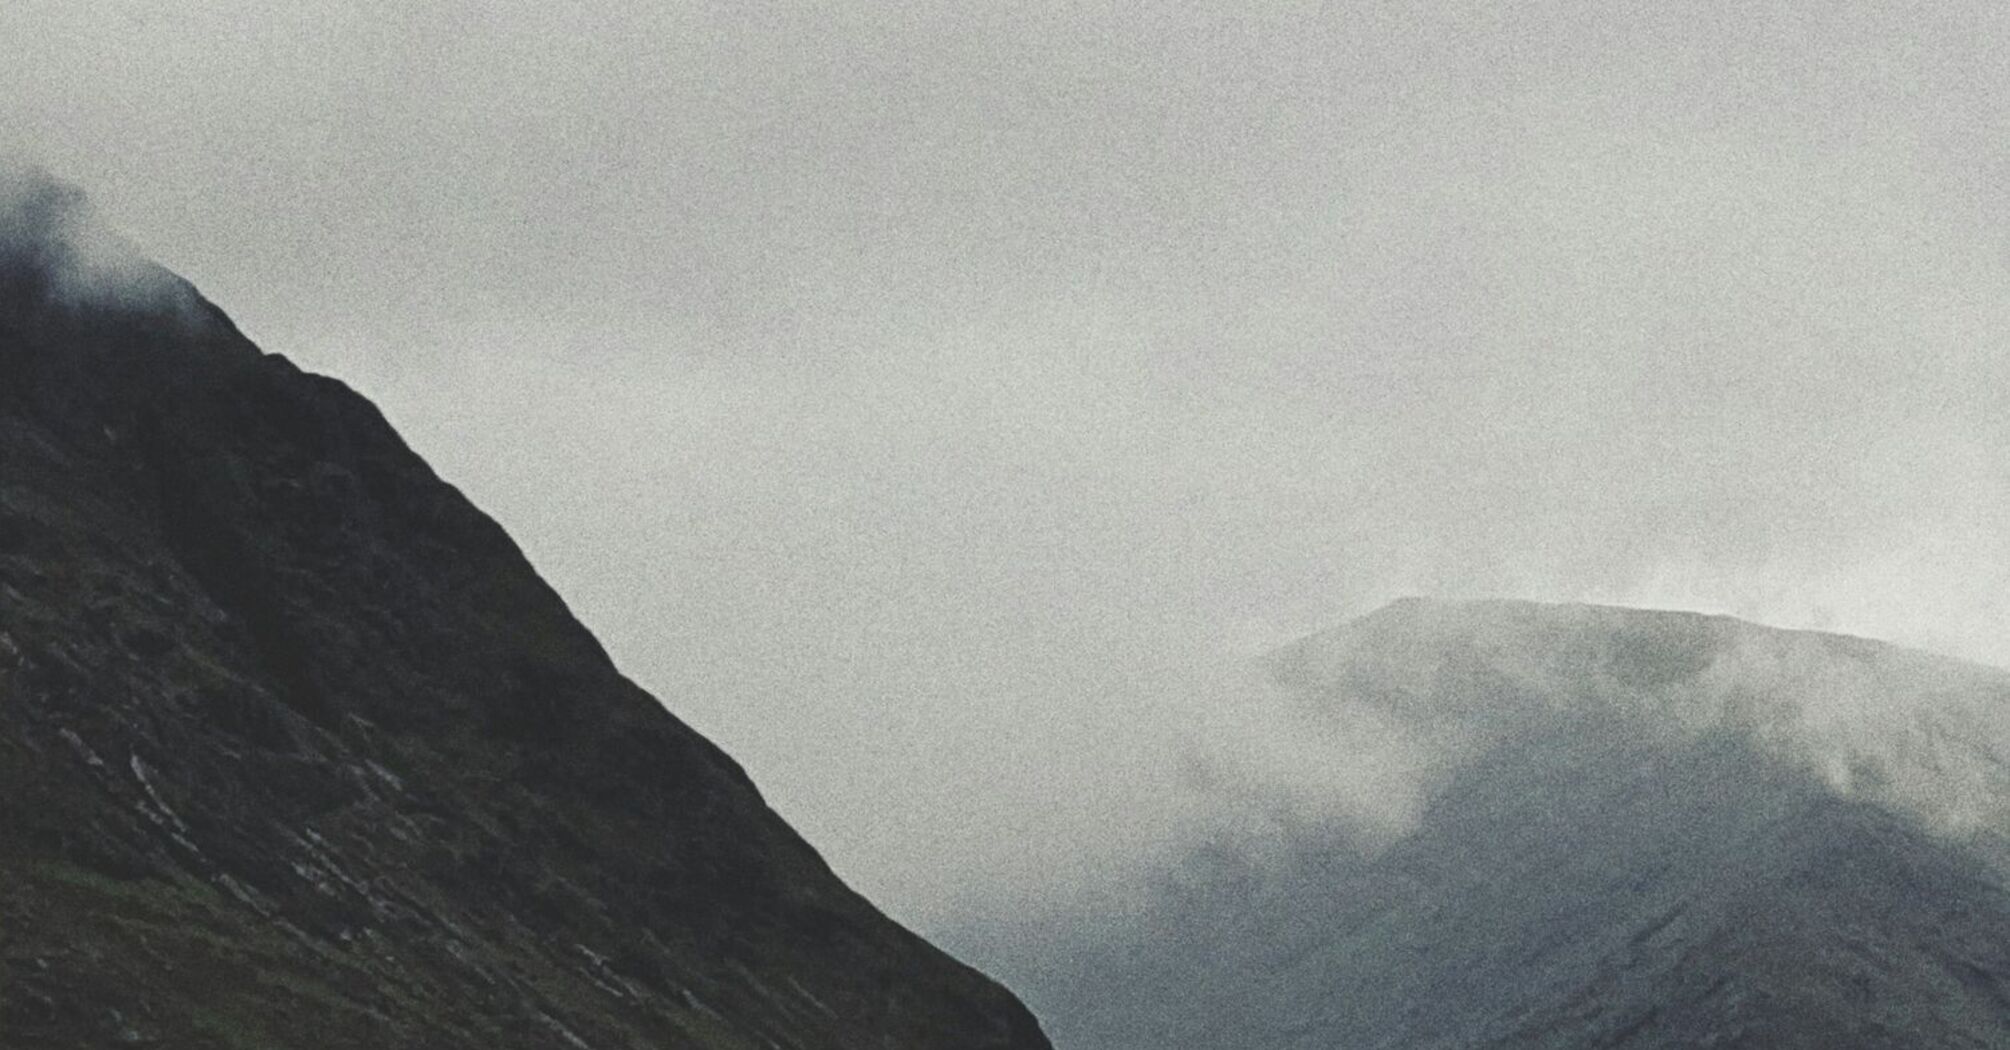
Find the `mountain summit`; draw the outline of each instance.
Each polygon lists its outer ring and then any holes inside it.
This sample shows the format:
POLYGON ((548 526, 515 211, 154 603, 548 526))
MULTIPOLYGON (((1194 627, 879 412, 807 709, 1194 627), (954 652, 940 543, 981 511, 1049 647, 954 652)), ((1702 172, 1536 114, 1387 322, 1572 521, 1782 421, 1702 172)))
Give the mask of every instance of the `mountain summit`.
POLYGON ((1046 1047, 1035 1021, 1007 992, 890 921, 845 886, 763 800, 736 764, 623 677, 499 527, 426 468, 363 397, 257 349, 187 285, 93 233, 79 199, 44 179, 10 176, 0 194, 0 714, 0 1043, 8 1047, 339 1048, 1046 1047))
POLYGON ((1304 737, 1330 742, 1339 763, 1362 726, 1388 738, 1411 783, 1398 834, 1363 833, 1348 806, 1294 820, 1260 843, 1230 836, 1196 847, 1129 911, 1083 911, 970 934, 971 941, 1017 946, 999 968, 1041 1013, 1061 1046, 1088 1048, 1668 1048, 2010 1047, 2010 673, 1852 637, 1768 628, 1724 617, 1595 606, 1410 600, 1283 648, 1267 662, 1304 737))

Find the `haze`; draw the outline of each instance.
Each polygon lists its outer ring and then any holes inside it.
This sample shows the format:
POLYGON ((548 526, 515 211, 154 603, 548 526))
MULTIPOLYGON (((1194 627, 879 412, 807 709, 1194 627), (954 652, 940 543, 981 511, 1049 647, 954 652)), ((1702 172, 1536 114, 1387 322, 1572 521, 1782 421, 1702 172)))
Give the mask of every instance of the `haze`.
MULTIPOLYGON (((630 674, 742 761, 776 806, 870 897, 927 932, 973 901, 1036 899, 1122 870, 1208 814, 1193 755, 1224 747, 1248 768, 1296 768, 1237 669, 1245 656, 1406 593, 1524 596, 1686 607, 1873 635, 2009 665, 2010 491, 2005 478, 2010 166, 2010 18, 1999 5, 1518 4, 892 4, 177 4, 14 1, 0 8, 0 148, 80 182, 119 228, 218 302, 264 347, 347 380, 377 401, 423 455, 505 524, 630 674)), ((1344 797, 1384 790, 1373 762, 1331 775, 1344 797)))

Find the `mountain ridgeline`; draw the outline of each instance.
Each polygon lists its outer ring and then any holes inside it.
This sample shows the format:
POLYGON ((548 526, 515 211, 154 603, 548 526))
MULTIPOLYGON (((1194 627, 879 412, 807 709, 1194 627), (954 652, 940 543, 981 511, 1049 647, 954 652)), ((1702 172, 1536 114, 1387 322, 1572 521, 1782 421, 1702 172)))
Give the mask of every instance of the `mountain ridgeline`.
POLYGON ((1774 630, 1719 616, 1515 602, 1442 603, 1408 600, 1273 654, 1268 665, 1307 736, 1378 722, 1399 738, 1417 800, 1396 835, 1341 814, 1288 813, 1261 832, 1226 832, 1184 853, 1138 901, 978 923, 951 942, 990 946, 993 965, 1039 1012, 1058 1045, 1079 1050, 1389 1048, 1601 1049, 2010 1047, 2010 850, 2010 674, 1847 636, 1774 630))
POLYGON ((220 312, 171 274, 93 241, 82 200, 46 179, 9 177, 0 225, 0 1043, 11 1050, 132 1044, 191 1050, 314 1048, 1045 1048, 1034 1018, 1003 989, 896 925, 845 886, 766 805, 735 763, 622 676, 500 528, 427 468, 363 397, 252 346, 220 312))
MULTIPOLYGON (((138 1045, 187 1050, 441 1048, 812 1050, 827 1048, 1034 1050, 1050 1045, 1029 1012, 1003 988, 880 915, 770 811, 737 765, 623 677, 498 526, 432 473, 361 396, 256 348, 191 287, 105 235, 77 194, 43 178, 0 173, 0 1047, 16 1050, 138 1045)), ((1722 617, 1583 606, 1406 601, 1269 657, 1298 751, 1379 769, 1329 808, 1255 797, 1256 815, 1187 850, 1137 899, 977 919, 952 936, 1020 987, 1067 1050, 1632 1050, 2010 1047, 2010 674, 1851 637, 1769 629, 1722 617)))

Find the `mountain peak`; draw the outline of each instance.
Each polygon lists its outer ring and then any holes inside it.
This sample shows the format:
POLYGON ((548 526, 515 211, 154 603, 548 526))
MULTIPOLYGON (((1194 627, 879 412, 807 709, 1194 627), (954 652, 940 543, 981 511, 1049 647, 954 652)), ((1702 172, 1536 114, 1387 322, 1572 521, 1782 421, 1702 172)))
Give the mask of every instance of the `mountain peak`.
POLYGON ((1684 738, 1732 733, 1782 761, 1807 770, 1848 796, 1871 798, 1957 832, 2010 816, 2010 672, 1852 635, 1772 627, 1726 616, 1684 611, 1501 599, 1458 601, 1404 599, 1338 627, 1291 643, 1269 656, 1266 669, 1313 716, 1365 706, 1394 717, 1430 739, 1476 750, 1561 719, 1617 720, 1647 732, 1684 738))
POLYGON ((73 232, 92 221, 88 197, 80 188, 64 182, 40 166, 0 166, 0 258, 14 265, 29 265, 65 255, 73 232))
POLYGON ((207 1050, 297 1044, 307 1030, 322 1047, 959 1046, 1036 1050, 1048 1044, 1011 994, 890 921, 845 885, 765 803, 736 763, 623 676, 501 529, 412 453, 365 398, 256 349, 183 282, 100 241, 80 197, 43 177, 7 183, 10 278, 0 310, 0 863, 0 1041, 53 1048, 139 1042, 207 1050))
POLYGON ((83 190, 39 166, 0 163, 0 324, 12 330, 0 353, 18 351, 21 343, 32 341, 33 328, 61 325, 65 342, 122 329, 125 335, 139 334, 156 343, 221 342, 241 346, 245 342, 222 311, 201 297, 188 282, 155 262, 114 227, 83 190))
POLYGON ((1842 662, 1929 670, 1937 676, 1986 677, 2007 673, 1951 657, 1845 633, 1773 626, 1727 615, 1686 610, 1507 598, 1447 599, 1404 596, 1337 627, 1290 642, 1271 655, 1272 666, 1288 677, 1306 662, 1399 650, 1447 652, 1470 648, 1514 660, 1516 652, 1542 663, 1601 661, 1634 686, 1699 671, 1729 650, 1765 650, 1772 660, 1808 664, 1842 662))
POLYGON ((1211 834, 1165 865, 1159 887, 1120 908, 1091 909, 995 935, 1038 946, 1020 983, 1060 1039, 1113 1048, 1465 1047, 1504 1050, 1701 1046, 1795 1048, 2010 1045, 2010 685, 2010 674, 1850 636, 1784 630, 1689 612, 1496 600, 1452 602, 1406 599, 1284 648, 1271 661, 1290 703, 1289 748, 1315 756, 1258 807, 1289 814, 1254 839, 1211 834))

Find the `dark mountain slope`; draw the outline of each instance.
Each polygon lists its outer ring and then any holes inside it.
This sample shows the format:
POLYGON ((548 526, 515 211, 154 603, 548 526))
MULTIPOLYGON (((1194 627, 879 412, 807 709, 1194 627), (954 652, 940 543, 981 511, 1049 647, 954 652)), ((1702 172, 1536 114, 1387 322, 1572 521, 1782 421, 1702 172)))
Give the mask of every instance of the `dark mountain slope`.
POLYGON ((0 1041, 10 1048, 143 1044, 180 1047, 1045 1047, 1035 1022, 1008 993, 891 922, 843 885, 761 799, 739 767, 625 679, 501 531, 407 449, 371 405, 341 385, 261 353, 186 285, 151 267, 98 274, 69 240, 78 202, 44 185, 0 221, 0 802, 0 1041))
POLYGON ((1284 651, 1273 662, 1310 724, 1351 703, 1389 711, 1430 753, 1423 811, 1393 844, 1371 845, 1341 820, 1304 819, 1262 850, 1232 839, 1195 853, 1131 916, 1072 914, 1029 929, 973 931, 968 943, 1015 941, 1023 947, 1000 969, 1039 1007, 1062 1047, 1413 1048, 2010 1047, 2010 898, 1999 863, 2009 676, 1850 638, 1771 631, 1723 618, 1511 603, 1446 606, 1409 603, 1284 651), (1841 730, 1839 697, 1862 735, 1841 730))

